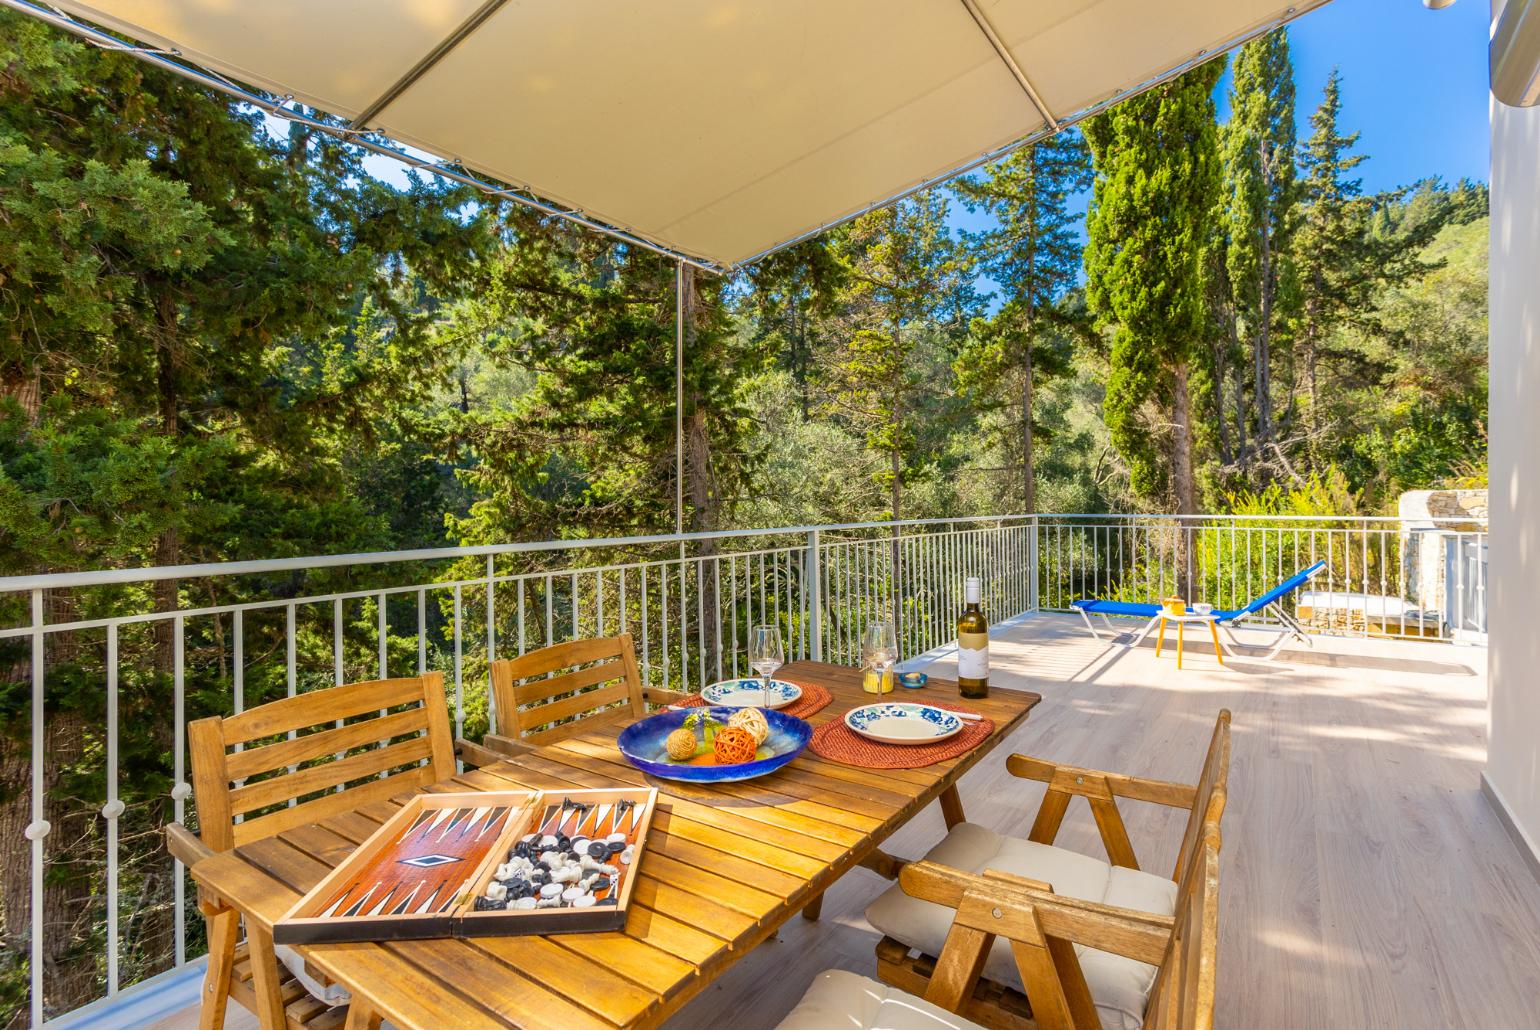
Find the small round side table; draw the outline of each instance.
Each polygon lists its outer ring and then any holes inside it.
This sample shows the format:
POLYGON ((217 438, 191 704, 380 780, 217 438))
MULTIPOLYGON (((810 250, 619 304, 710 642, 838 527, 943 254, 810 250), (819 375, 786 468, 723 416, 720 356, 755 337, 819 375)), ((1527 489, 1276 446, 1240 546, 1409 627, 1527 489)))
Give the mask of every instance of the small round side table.
POLYGON ((1178 627, 1177 668, 1182 669, 1184 628, 1186 624, 1207 624, 1213 640, 1216 658, 1223 667, 1223 652, 1217 633, 1217 623, 1219 616, 1211 612, 1203 614, 1189 612, 1181 615, 1174 615, 1162 608, 1158 615, 1160 622, 1157 639, 1156 656, 1160 657, 1165 629, 1168 622, 1176 623, 1178 627))

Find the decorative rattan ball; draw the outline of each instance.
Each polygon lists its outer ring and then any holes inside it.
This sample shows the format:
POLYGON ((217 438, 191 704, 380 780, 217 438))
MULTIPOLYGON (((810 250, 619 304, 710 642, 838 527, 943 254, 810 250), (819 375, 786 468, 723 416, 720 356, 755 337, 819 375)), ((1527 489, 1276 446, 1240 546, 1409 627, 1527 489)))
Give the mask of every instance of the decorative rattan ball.
POLYGON ((753 734, 757 744, 763 744, 769 733, 769 725, 763 712, 756 708, 743 708, 734 713, 729 720, 729 726, 745 729, 753 734))
POLYGON ((730 726, 716 732, 714 743, 714 753, 718 763, 728 765, 745 763, 753 760, 757 751, 758 743, 751 732, 740 727, 730 726))
POLYGON ((683 761, 691 758, 695 755, 697 748, 697 739, 693 731, 685 728, 680 728, 670 732, 665 741, 665 748, 669 757, 677 761, 683 761))

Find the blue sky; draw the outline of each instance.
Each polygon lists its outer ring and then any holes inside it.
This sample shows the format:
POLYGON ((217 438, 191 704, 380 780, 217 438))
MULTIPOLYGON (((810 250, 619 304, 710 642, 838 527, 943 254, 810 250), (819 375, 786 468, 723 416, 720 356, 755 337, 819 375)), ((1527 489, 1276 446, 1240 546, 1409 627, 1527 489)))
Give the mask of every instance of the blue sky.
MULTIPOLYGON (((1487 0, 1461 0, 1441 11, 1428 10, 1417 0, 1335 0, 1290 24, 1291 55, 1295 69, 1298 136, 1302 143, 1311 133, 1309 122, 1333 66, 1342 72, 1342 104, 1338 130, 1361 133, 1356 152, 1369 157, 1355 169, 1367 193, 1389 190, 1435 174, 1452 183, 1463 177, 1484 181, 1489 179, 1489 125, 1487 63, 1489 5, 1487 0)), ((989 219, 954 204, 951 221, 955 228, 977 231, 987 227, 989 219)), ((1228 117, 1227 91, 1230 85, 1228 70, 1215 89, 1221 121, 1228 117)), ((980 290, 994 289, 988 278, 980 278, 980 290)))

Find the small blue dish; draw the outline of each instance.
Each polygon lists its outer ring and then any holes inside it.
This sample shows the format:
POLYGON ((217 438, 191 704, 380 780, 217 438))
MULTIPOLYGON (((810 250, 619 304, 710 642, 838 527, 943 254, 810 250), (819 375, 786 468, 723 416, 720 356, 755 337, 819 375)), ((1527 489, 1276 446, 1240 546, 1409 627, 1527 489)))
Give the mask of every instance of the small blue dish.
POLYGON ((899 683, 905 688, 916 689, 923 687, 926 683, 928 679, 927 674, 920 672, 906 672, 899 675, 899 683))
POLYGON ((805 720, 774 710, 764 712, 771 731, 761 746, 770 750, 770 755, 750 762, 727 766, 679 764, 668 760, 664 742, 668 735, 683 725, 692 714, 706 712, 724 726, 738 708, 702 707, 664 711, 627 726, 617 737, 618 747, 627 760, 644 772, 660 778, 699 783, 732 782, 750 779, 773 772, 788 763, 805 749, 812 737, 812 726, 805 720))

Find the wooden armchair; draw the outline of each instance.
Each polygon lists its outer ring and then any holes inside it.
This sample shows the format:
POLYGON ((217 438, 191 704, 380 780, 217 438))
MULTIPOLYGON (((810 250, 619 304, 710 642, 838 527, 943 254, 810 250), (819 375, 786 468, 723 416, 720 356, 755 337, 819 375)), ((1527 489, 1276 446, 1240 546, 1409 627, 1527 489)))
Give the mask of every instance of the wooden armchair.
MULTIPOLYGON (((175 822, 167 828, 168 849, 187 866, 220 852, 437 782, 455 775, 455 753, 440 672, 421 676, 341 685, 267 703, 231 717, 209 717, 188 724, 193 784, 199 819, 199 837, 175 822)), ((229 997, 256 1014, 265 1030, 316 1028, 341 1024, 338 1011, 310 995, 304 985, 278 965, 270 932, 249 924, 245 944, 238 943, 240 914, 221 899, 203 894, 199 902, 208 926, 209 955, 199 1027, 222 1027, 229 997)))
MULTIPOLYGON (((1089 904, 1136 914, 1169 924, 1206 880, 1203 852, 1211 844, 1217 857, 1220 823, 1225 805, 1230 748, 1230 712, 1219 713, 1198 782, 1193 786, 1060 765, 1016 754, 1006 760, 1012 774, 1049 784, 1027 839, 1002 836, 975 824, 959 823, 925 856, 928 864, 1024 885, 1071 906, 1089 904), (1118 797, 1182 808, 1189 813, 1175 868, 1169 880, 1140 870, 1118 806, 1118 797), (1052 846, 1071 800, 1078 795, 1088 801, 1108 857, 1108 862, 1052 846)), ((911 994, 927 996, 953 922, 947 908, 927 894, 895 885, 871 904, 866 917, 884 935, 877 949, 879 978, 911 994)), ((1149 1022, 1168 974, 1151 967, 1164 966, 1147 950, 1138 955, 1089 943, 1096 950, 1080 955, 1080 965, 1095 1005, 1109 1014, 1113 1026, 1167 1025, 1149 1022)), ((971 995, 957 1011, 994 1028, 1043 1026, 1032 984, 1013 960, 1013 947, 1003 943, 985 952, 971 995)))
POLYGON ((980 976, 997 942, 1004 942, 1038 1030, 1103 1030, 1104 1025, 1082 967, 1083 947, 1157 967, 1142 1027, 1148 1030, 1211 1030, 1213 1019, 1217 933, 1219 829, 1206 823, 1180 883, 1174 915, 1164 916, 1073 899, 1053 893, 1046 884, 994 871, 974 875, 927 862, 907 864, 901 871, 898 885, 906 894, 948 912, 951 920, 943 948, 925 985, 923 999, 844 970, 821 973, 799 1006, 781 1023, 781 1030, 816 1030, 835 1025, 855 1030, 891 1026, 951 1028, 999 1025, 989 1006, 979 1001, 980 976))
POLYGON ((612 637, 577 640, 548 646, 514 658, 491 663, 493 697, 497 714, 497 733, 488 733, 483 741, 487 748, 512 755, 567 738, 586 731, 585 720, 614 707, 628 705, 635 718, 645 714, 648 702, 659 704, 677 703, 687 696, 678 692, 643 686, 630 634, 612 637))

